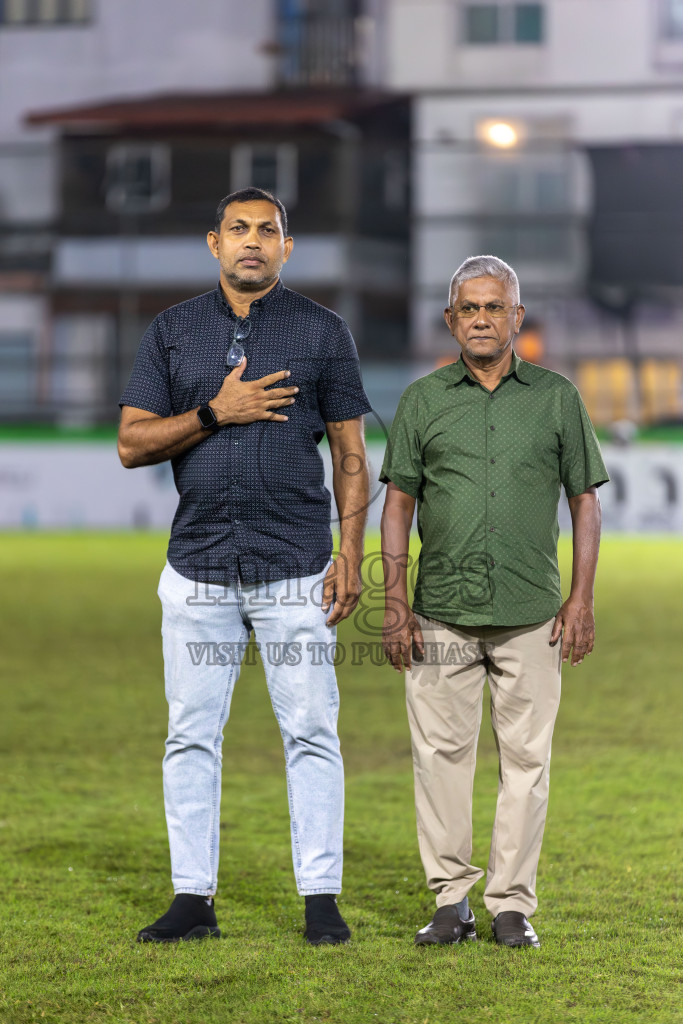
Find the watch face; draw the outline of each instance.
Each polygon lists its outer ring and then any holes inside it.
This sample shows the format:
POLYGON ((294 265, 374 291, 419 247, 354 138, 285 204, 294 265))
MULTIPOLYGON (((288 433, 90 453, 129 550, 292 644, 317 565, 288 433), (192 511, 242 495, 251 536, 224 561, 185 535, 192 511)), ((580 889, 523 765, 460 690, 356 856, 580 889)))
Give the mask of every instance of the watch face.
POLYGON ((207 406, 203 406, 198 409, 198 416, 201 426, 205 429, 211 429, 217 425, 217 421, 214 412, 207 406))

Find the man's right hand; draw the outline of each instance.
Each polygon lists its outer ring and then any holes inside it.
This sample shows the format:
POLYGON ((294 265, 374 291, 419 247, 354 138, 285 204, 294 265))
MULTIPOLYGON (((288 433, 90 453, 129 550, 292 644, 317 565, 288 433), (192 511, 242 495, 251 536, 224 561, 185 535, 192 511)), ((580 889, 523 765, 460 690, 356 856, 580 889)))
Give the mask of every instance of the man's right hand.
POLYGON ((210 402, 219 426, 231 424, 246 424, 261 420, 287 421, 289 417, 276 413, 278 409, 293 404, 295 400, 294 395, 299 391, 298 387, 282 387, 266 390, 269 386, 290 376, 290 371, 285 370, 270 374, 259 379, 245 382, 241 379, 247 364, 246 356, 240 365, 226 376, 219 392, 210 402))
POLYGON ((411 669, 413 643, 420 655, 424 655, 424 644, 423 635, 417 619, 410 608, 406 605, 399 611, 393 604, 386 609, 382 634, 382 647, 387 658, 396 671, 401 672, 405 666, 406 671, 411 669))

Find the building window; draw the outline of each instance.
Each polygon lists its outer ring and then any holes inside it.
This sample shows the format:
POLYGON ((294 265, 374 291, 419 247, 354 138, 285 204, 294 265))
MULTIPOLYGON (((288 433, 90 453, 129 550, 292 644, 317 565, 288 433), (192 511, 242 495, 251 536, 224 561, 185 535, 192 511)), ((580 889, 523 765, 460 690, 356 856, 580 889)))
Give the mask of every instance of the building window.
POLYGON ((362 60, 362 30, 363 24, 361 0, 278 0, 278 48, 280 52, 280 76, 282 83, 291 86, 339 86, 356 84, 362 60))
POLYGON ((488 162, 480 167, 478 179, 480 184, 481 209, 502 214, 548 214, 567 213, 571 211, 571 181, 568 167, 558 166, 533 167, 526 165, 500 164, 488 162))
POLYGON ((514 5, 514 36, 515 42, 537 44, 542 42, 542 6, 538 3, 525 3, 514 5))
POLYGON ((499 12, 497 4, 468 4, 465 9, 466 28, 465 37, 468 43, 478 43, 482 44, 495 43, 499 42, 499 12))
POLYGON ((35 25, 39 26, 56 25, 73 25, 89 23, 91 16, 91 0, 0 0, 0 24, 7 26, 22 26, 35 25))
POLYGON ((384 205, 388 210, 405 211, 408 200, 408 191, 409 169, 405 153, 398 150, 388 150, 383 157, 383 195, 384 205))
POLYGON ((683 40, 683 0, 660 0, 660 34, 663 39, 670 40, 683 40))
POLYGON ((25 408, 25 403, 34 401, 36 389, 35 337, 28 333, 17 333, 2 331, 0 335, 0 398, 5 409, 25 408))
POLYGON ((513 44, 539 44, 543 42, 544 26, 544 6, 540 3, 516 3, 506 0, 496 3, 480 2, 465 3, 463 11, 464 19, 464 39, 469 44, 478 45, 513 44))
POLYGON ((136 145, 123 144, 112 146, 107 155, 105 193, 106 206, 115 213, 130 215, 157 212, 166 208, 170 201, 170 154, 167 146, 162 144, 148 145, 136 145))
POLYGON ((295 206, 298 196, 298 168, 297 149, 293 144, 241 144, 233 147, 231 161, 231 182, 233 191, 248 187, 256 187, 272 192, 286 206, 295 206))
POLYGON ((503 226, 486 226, 481 229, 479 235, 479 248, 481 252, 491 252, 513 265, 517 263, 558 264, 570 264, 573 255, 574 233, 570 225, 527 224, 503 226))

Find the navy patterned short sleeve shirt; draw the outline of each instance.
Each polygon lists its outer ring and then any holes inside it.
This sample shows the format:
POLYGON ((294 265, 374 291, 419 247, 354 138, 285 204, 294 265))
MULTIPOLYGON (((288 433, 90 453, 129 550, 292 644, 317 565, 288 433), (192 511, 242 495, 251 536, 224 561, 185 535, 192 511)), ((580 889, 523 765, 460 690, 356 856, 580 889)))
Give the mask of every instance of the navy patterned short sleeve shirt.
MULTIPOLYGON (((167 558, 174 569, 186 578, 209 583, 253 583, 306 576, 322 571, 333 549, 330 525, 331 497, 324 483, 324 468, 318 445, 325 433, 325 423, 351 419, 372 410, 362 384, 356 347, 346 324, 338 315, 278 283, 266 295, 250 304, 251 332, 242 343, 248 361, 242 380, 254 380, 281 370, 289 370, 292 376, 278 386, 299 386, 295 403, 284 409, 288 422, 260 421, 244 425, 226 425, 171 461, 179 500, 172 528, 167 558)), ((142 340, 129 381, 119 404, 146 410, 163 417, 184 413, 215 398, 227 372, 225 361, 238 320, 219 288, 167 309, 153 321, 142 340)))

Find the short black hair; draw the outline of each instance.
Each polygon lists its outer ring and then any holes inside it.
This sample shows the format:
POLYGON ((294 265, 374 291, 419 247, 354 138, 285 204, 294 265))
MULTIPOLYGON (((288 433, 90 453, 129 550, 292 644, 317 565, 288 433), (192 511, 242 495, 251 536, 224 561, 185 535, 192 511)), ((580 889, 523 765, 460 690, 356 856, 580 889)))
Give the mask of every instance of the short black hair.
POLYGON ((267 190, 254 187, 247 187, 231 193, 223 198, 218 205, 217 210, 214 230, 219 233, 225 210, 230 204, 257 201, 266 201, 272 203, 279 211, 284 237, 288 236, 288 225, 287 214, 284 206, 280 200, 267 190))

